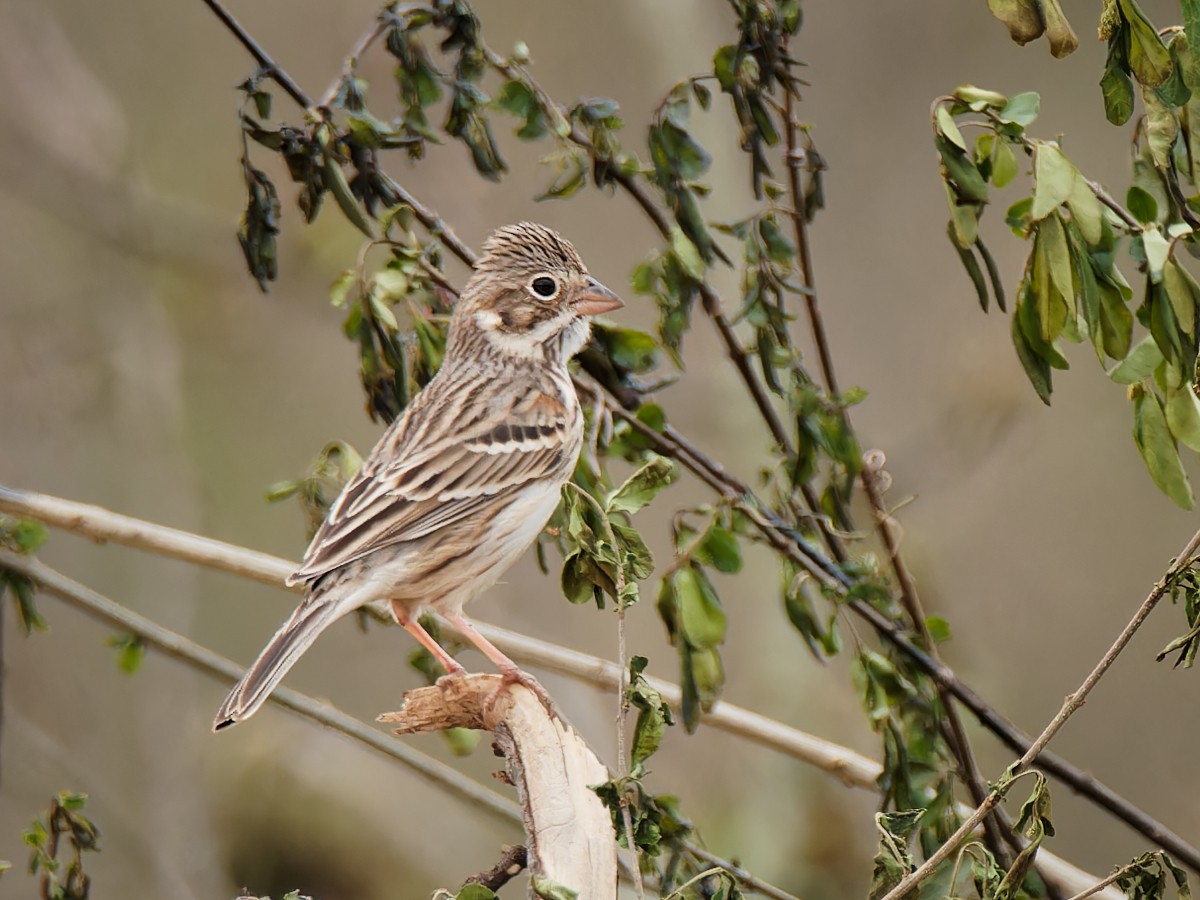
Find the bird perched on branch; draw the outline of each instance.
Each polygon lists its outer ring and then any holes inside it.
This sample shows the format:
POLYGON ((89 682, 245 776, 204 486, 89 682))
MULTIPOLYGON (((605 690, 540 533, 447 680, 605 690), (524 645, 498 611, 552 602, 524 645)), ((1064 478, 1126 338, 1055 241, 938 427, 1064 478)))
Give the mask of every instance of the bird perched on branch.
POLYGON ((561 488, 573 472, 583 441, 582 412, 566 365, 588 339, 591 316, 621 308, 622 300, 590 275, 573 246, 550 229, 528 222, 498 229, 484 244, 483 253, 452 314, 443 364, 437 375, 390 427, 329 509, 300 566, 287 582, 306 586, 306 598, 272 639, 220 707, 213 726, 217 731, 251 716, 318 635, 340 617, 371 602, 387 601, 397 622, 408 631, 453 675, 466 671, 417 622, 422 610, 434 610, 452 624, 497 666, 507 682, 524 682, 544 697, 541 688, 471 625, 462 607, 499 578, 536 538, 557 506, 561 488))

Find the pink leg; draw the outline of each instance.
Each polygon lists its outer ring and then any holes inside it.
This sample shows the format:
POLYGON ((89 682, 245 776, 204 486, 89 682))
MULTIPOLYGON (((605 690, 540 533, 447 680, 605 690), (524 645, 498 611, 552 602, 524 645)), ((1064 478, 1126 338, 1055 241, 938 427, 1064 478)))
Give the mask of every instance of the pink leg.
POLYGON ((473 624, 460 612, 452 615, 445 615, 446 620, 455 627, 490 660, 495 664, 502 674, 503 682, 500 691, 507 684, 520 683, 534 693, 552 715, 557 715, 557 710, 551 697, 535 678, 524 671, 498 648, 477 631, 473 624))
POLYGON ((425 630, 416 619, 412 618, 402 604, 396 601, 392 601, 391 606, 393 614, 399 624, 415 638, 443 667, 449 675, 465 675, 466 669, 445 651, 425 630))

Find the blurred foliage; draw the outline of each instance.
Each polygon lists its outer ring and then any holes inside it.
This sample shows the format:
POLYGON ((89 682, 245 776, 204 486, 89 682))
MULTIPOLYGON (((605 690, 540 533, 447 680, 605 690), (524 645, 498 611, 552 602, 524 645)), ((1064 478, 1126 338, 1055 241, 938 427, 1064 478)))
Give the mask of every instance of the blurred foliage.
MULTIPOLYGON (((1012 331, 1016 352, 1036 392, 1048 405, 1052 390, 1052 370, 1069 368, 1059 340, 1091 343, 1101 365, 1113 360, 1108 377, 1126 387, 1133 409, 1133 439, 1155 484, 1182 508, 1194 507, 1193 491, 1179 456, 1179 445, 1200 452, 1200 399, 1197 395, 1198 307, 1200 287, 1181 257, 1200 255, 1200 166, 1200 76, 1191 48, 1200 38, 1200 3, 1181 1, 1185 25, 1156 31, 1134 0, 1108 0, 1099 31, 1110 47, 1101 85, 1106 117, 1116 126, 1129 122, 1139 97, 1144 112, 1134 122, 1132 176, 1123 207, 1072 163, 1058 142, 1034 138, 1027 131, 1039 112, 1036 93, 1007 96, 965 85, 934 106, 934 136, 951 211, 949 233, 986 312, 993 296, 1003 311, 1006 302, 996 265, 979 234, 979 220, 989 200, 989 185, 1002 188, 1018 177, 1018 158, 1031 160, 1031 194, 1010 206, 1005 220, 1015 234, 1032 242, 1030 254, 1015 294, 1012 331), (1123 258, 1140 273, 1140 298, 1118 267, 1123 258), (980 131, 969 143, 962 130, 969 127, 980 131)), ((1016 35, 1034 2, 991 4, 1016 35)))
POLYGON ((24 835, 24 842, 30 848, 29 873, 39 877, 40 900, 87 900, 90 889, 90 879, 83 868, 83 853, 98 851, 99 832, 93 822, 82 813, 87 801, 87 794, 62 791, 52 802, 45 816, 35 819, 24 835))
MULTIPOLYGON (((501 156, 495 129, 509 126, 548 170, 541 198, 566 200, 590 187, 631 197, 662 239, 631 271, 631 290, 655 303, 656 334, 600 322, 580 357, 588 441, 538 550, 544 572, 551 545, 562 555, 559 583, 569 602, 626 610, 656 568, 635 516, 686 471, 714 490, 714 502, 678 509, 671 520, 671 559, 658 574, 657 610, 678 659, 684 730, 695 733, 721 695, 728 674, 721 654, 731 615, 721 590, 744 569, 748 542, 776 554, 783 618, 817 659, 848 652, 856 696, 881 745, 879 840, 871 897, 884 895, 960 826, 964 772, 972 772, 971 750, 954 731, 940 686, 909 647, 931 655, 952 630, 945 619, 923 616, 852 515, 857 483, 871 484, 849 412, 865 392, 837 387, 816 310, 806 232, 824 202, 823 163, 809 126, 793 113, 804 86, 791 46, 803 23, 799 0, 729 0, 730 34, 704 70, 666 87, 643 129, 628 129, 617 101, 602 96, 561 104, 532 77, 532 51, 522 42, 503 55, 486 43, 482 21, 466 0, 384 6, 328 91, 292 121, 278 115, 269 68, 242 82, 240 165, 248 198, 237 233, 251 275, 264 291, 278 275, 278 242, 284 216, 280 190, 254 161, 262 153, 279 154, 305 223, 330 205, 365 237, 359 253, 333 281, 328 294, 356 351, 369 416, 392 423, 442 365, 459 264, 470 267, 476 257, 441 219, 384 170, 388 153, 420 160, 444 145, 460 145, 476 174, 493 181, 527 160, 501 156), (771 434, 754 488, 739 482, 675 431, 657 392, 684 373, 683 338, 698 321, 708 321, 771 434), (741 155, 749 203, 737 221, 714 221, 705 212, 714 155, 693 128, 699 116, 720 116, 741 155), (359 59, 374 47, 393 61, 391 83, 378 92, 358 73, 359 59), (849 612, 886 625, 892 639, 874 643, 846 624, 849 612), (736 271, 736 298, 723 302, 710 277, 718 266, 736 271), (796 337, 806 314, 819 368, 813 370, 796 337)), ((1060 342, 1088 343, 1133 404, 1135 442, 1156 485, 1182 507, 1195 503, 1177 446, 1200 451, 1200 399, 1197 395, 1200 287, 1180 257, 1200 255, 1200 63, 1190 50, 1200 34, 1200 0, 1181 0, 1184 26, 1157 32, 1134 0, 1105 0, 1099 32, 1110 48, 1100 82, 1106 117, 1118 126, 1135 119, 1133 178, 1122 204, 1079 171, 1057 142, 1031 136, 1040 101, 1032 91, 1009 96, 966 85, 933 105, 933 138, 951 214, 947 231, 983 309, 1010 312, 1014 349, 1040 399, 1050 403, 1053 370, 1068 368, 1060 342), (1011 299, 979 227, 992 191, 1016 182, 1026 160, 1031 171, 1030 192, 1006 210, 1008 228, 1030 244, 1029 258, 1011 299), (1119 265, 1139 271, 1140 306, 1119 265)), ((629 769, 594 789, 611 811, 618 842, 637 849, 642 870, 663 897, 741 897, 746 878, 707 863, 676 797, 651 793, 649 764, 675 717, 645 676, 648 660, 634 656, 623 701, 637 712, 629 769)), ((1004 793, 1027 774, 1035 783, 1012 830, 1020 837, 1012 854, 992 835, 966 846, 924 886, 921 896, 1040 897, 1048 893, 1030 866, 1044 838, 1053 835, 1046 781, 1039 773, 1006 774, 991 789, 1004 793)), ((48 897, 84 897, 88 887, 78 857, 96 844, 79 795, 63 795, 27 836, 48 897), (62 871, 58 856, 63 834, 74 848, 74 862, 62 871)), ((311 534, 362 458, 335 440, 301 477, 272 486, 268 499, 299 498, 311 534)), ((1055 57, 1069 55, 1079 43, 1057 0, 989 0, 989 8, 1019 44, 1045 36, 1055 57)), ((1162 897, 1169 882, 1186 897, 1187 877, 1160 852, 1138 859, 1121 876, 1131 897, 1162 897)), ((1200 576, 1188 567, 1169 586, 1182 599, 1190 630, 1162 651, 1191 666, 1200 639, 1200 576)), ((28 578, 0 571, 0 594, 11 589, 27 631, 43 628, 28 578)), ((45 538, 36 526, 0 518, 0 545, 28 554, 45 538)), ((122 670, 136 670, 144 649, 138 638, 112 638, 122 670)), ((427 653, 417 651, 412 663, 432 681, 440 673, 427 653)), ((459 900, 487 900, 492 890, 473 884, 458 892, 459 900)), ((534 883, 540 897, 569 896, 564 886, 534 883)), ((456 751, 470 750, 475 737, 449 734, 456 751)))
MULTIPOLYGON (((369 85, 356 74, 357 56, 348 59, 341 79, 303 125, 267 124, 259 85, 247 81, 243 134, 285 158, 306 220, 313 217, 328 192, 351 223, 369 236, 357 261, 332 284, 331 301, 347 311, 345 333, 360 346, 362 378, 371 415, 391 422, 438 368, 444 351, 446 317, 455 294, 447 257, 470 264, 474 255, 448 237, 438 217, 406 194, 380 167, 379 153, 397 149, 419 159, 443 142, 462 142, 479 175, 501 179, 509 166, 495 145, 493 114, 510 116, 519 139, 551 144, 541 158, 552 174, 542 197, 566 199, 587 186, 627 192, 659 228, 664 243, 632 270, 633 291, 652 298, 659 313, 657 337, 600 323, 580 365, 635 418, 616 418, 587 396, 589 441, 537 558, 546 572, 550 543, 563 555, 560 584, 571 602, 635 603, 654 561, 630 517, 678 476, 678 467, 661 454, 673 431, 660 404, 647 401, 662 349, 677 371, 683 368, 682 344, 698 306, 715 323, 748 388, 775 397, 758 403, 766 417, 773 401, 783 413, 773 456, 760 475, 772 512, 801 547, 842 546, 830 536, 835 528, 854 534, 847 506, 864 463, 847 411, 866 395, 856 388, 833 394, 811 375, 793 334, 797 312, 812 294, 800 257, 804 230, 823 202, 822 161, 808 129, 788 113, 802 86, 789 45, 802 23, 799 3, 733 0, 737 38, 713 52, 711 70, 671 85, 652 112, 643 158, 623 141, 624 125, 617 103, 606 97, 559 105, 530 74, 531 54, 523 43, 504 56, 486 45, 481 21, 464 1, 386 7, 372 32, 394 59, 398 109, 368 109, 369 85), (710 222, 703 213, 712 154, 692 132, 692 116, 717 114, 716 97, 724 99, 735 126, 757 208, 737 222, 710 222), (738 269, 740 298, 735 317, 725 324, 708 273, 717 263, 738 269), (616 460, 634 467, 618 484, 608 470, 616 460), (382 262, 370 263, 373 247, 384 248, 382 262)), ((721 694, 727 675, 720 651, 729 624, 718 581, 742 570, 742 543, 765 540, 754 523, 762 508, 732 495, 716 505, 680 510, 672 519, 673 558, 662 574, 656 606, 679 657, 683 725, 692 733, 721 694)), ((910 834, 928 854, 957 827, 956 792, 961 749, 946 744, 938 686, 900 651, 871 648, 855 638, 853 671, 864 708, 884 747, 884 806, 897 811, 921 808, 910 834)), ((638 711, 631 771, 600 788, 623 842, 626 810, 647 872, 655 875, 663 891, 699 897, 711 875, 685 848, 693 829, 679 816, 675 799, 654 796, 642 785, 646 764, 673 718, 642 676, 646 661, 633 663, 625 701, 638 711)), ((993 113, 998 131, 981 151, 999 162, 984 173, 954 125, 956 106, 939 112, 938 144, 957 216, 951 231, 974 278, 1004 306, 999 274, 977 233, 988 177, 1011 180, 1017 172, 1013 146, 1037 112, 1036 97, 987 95, 978 111, 993 113)), ((842 652, 839 617, 847 603, 866 603, 906 631, 912 627, 870 550, 814 565, 783 553, 780 592, 787 619, 818 657, 842 652)), ((308 478, 276 487, 273 496, 299 494, 315 524, 329 501, 320 462, 308 478)), ((1044 256, 1068 240, 1073 219, 1055 216, 1043 239, 1044 256)), ((256 190, 254 178, 246 219, 274 224, 256 190)), ((1120 319, 1112 312, 1110 347, 1120 344, 1120 319)), ((246 254, 253 275, 263 255, 251 245, 246 254)), ((1004 877, 986 848, 978 854, 1004 877)), ((939 635, 949 634, 948 622, 935 620, 939 635)), ((276 233, 261 227, 269 246, 276 233)))
MULTIPOLYGON (((38 609, 36 603, 36 585, 28 576, 0 567, 0 603, 9 592, 15 603, 18 618, 27 636, 35 631, 44 632, 49 630, 49 625, 38 609)), ((32 519, 17 519, 0 514, 0 547, 22 555, 34 554, 48 540, 48 533, 44 525, 32 519)))

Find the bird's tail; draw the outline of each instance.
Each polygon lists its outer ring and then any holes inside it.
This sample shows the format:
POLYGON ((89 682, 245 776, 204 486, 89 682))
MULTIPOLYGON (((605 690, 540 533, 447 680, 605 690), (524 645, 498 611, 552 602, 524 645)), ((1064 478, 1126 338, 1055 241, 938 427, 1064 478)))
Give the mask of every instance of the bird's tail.
POLYGON ((311 599, 296 610, 290 619, 280 628, 221 705, 214 721, 213 730, 218 731, 252 716, 266 700, 284 676, 321 633, 345 612, 345 607, 327 600, 315 602, 311 599))

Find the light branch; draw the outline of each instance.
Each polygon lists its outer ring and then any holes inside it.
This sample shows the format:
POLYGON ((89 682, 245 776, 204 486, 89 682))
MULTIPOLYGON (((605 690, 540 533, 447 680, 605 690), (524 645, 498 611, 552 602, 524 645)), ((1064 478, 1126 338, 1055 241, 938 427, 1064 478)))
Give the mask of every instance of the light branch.
POLYGON ((1077 710, 1082 707, 1091 691, 1115 661, 1181 572, 1192 563, 1200 544, 1200 530, 1187 543, 1167 573, 1155 585, 1111 646, 1077 689, 1066 697, 1059 711, 1023 755, 1007 770, 1000 781, 970 817, 926 861, 885 896, 883 900, 900 900, 910 894, 953 854, 993 807, 1001 802, 1015 778, 1033 766, 1045 748, 1077 710))

